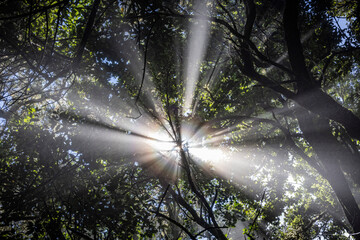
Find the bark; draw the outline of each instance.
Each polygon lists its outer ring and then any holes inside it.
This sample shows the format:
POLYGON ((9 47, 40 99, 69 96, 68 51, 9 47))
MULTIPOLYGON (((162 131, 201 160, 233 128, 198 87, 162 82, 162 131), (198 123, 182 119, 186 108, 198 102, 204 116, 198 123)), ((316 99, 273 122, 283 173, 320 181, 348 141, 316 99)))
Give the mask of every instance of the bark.
POLYGON ((349 135, 353 138, 360 140, 360 119, 354 114, 349 110, 345 108, 338 103, 331 97, 325 93, 321 89, 315 88, 299 95, 293 99, 300 105, 314 113, 324 117, 335 121, 343 125, 349 135))
POLYGON ((193 179, 191 175, 191 169, 189 164, 189 160, 186 156, 186 155, 185 151, 181 148, 180 150, 181 162, 184 168, 187 178, 188 181, 192 191, 194 192, 197 197, 201 202, 205 208, 212 222, 213 226, 207 227, 212 234, 218 239, 227 239, 226 237, 219 226, 216 220, 212 209, 202 193, 200 192, 195 184, 193 179))
POLYGON ((295 75, 295 80, 297 84, 298 94, 294 97, 289 97, 300 105, 314 113, 337 122, 343 125, 351 137, 360 140, 360 118, 334 100, 334 99, 318 88, 318 83, 313 79, 306 66, 302 45, 300 39, 300 32, 298 28, 299 0, 287 0, 284 12, 283 19, 285 36, 285 40, 287 45, 290 63, 295 75))
POLYGON ((82 37, 77 51, 76 56, 73 61, 72 68, 74 69, 78 66, 81 61, 82 56, 85 49, 86 43, 87 43, 95 23, 95 20, 96 16, 101 0, 95 0, 92 6, 91 12, 86 25, 85 30, 82 37))
MULTIPOLYGON (((176 202, 185 209, 186 209, 191 216, 195 222, 208 231, 214 236, 218 239, 225 240, 227 239, 224 234, 221 230, 221 227, 215 227, 204 220, 202 216, 199 216, 196 210, 186 202, 186 200, 178 193, 177 193, 170 187, 168 191, 176 202)), ((159 180, 164 187, 167 185, 166 181, 160 178, 159 180)))
MULTIPOLYGON (((341 168, 341 163, 348 156, 348 152, 341 143, 338 142, 336 138, 332 135, 332 131, 328 120, 324 118, 316 116, 306 111, 302 113, 297 113, 297 117, 299 122, 300 127, 304 135, 313 148, 324 169, 324 175, 334 191, 341 205, 346 217, 354 232, 360 232, 360 209, 351 191, 347 181, 341 168)), ((360 235, 354 235, 355 239, 360 239, 360 235)))
POLYGON ((295 79, 297 83, 297 86, 300 92, 304 91, 304 89, 313 87, 314 83, 311 78, 306 66, 305 62, 305 58, 303 54, 303 50, 301 42, 300 32, 297 25, 298 21, 298 12, 299 0, 287 0, 283 16, 283 20, 285 36, 285 40, 287 44, 289 58, 292 70, 293 70, 295 75, 295 79))
MULTIPOLYGON (((332 119, 343 125, 351 137, 360 139, 360 119, 347 109, 342 106, 320 89, 308 71, 305 62, 302 45, 300 39, 300 32, 297 26, 297 21, 299 0, 287 0, 285 9, 283 23, 284 21, 285 39, 287 44, 290 62, 294 75, 298 90, 297 95, 285 90, 279 85, 274 85, 271 80, 255 71, 249 47, 241 48, 241 56, 244 64, 240 66, 242 72, 265 86, 267 86, 276 91, 293 100, 306 109, 321 116, 316 119, 316 116, 306 111, 303 115, 298 114, 298 118, 300 126, 307 140, 311 145, 316 153, 324 169, 324 175, 333 189, 354 232, 360 232, 360 210, 350 189, 343 172, 341 166, 350 173, 355 182, 360 182, 358 171, 359 167, 352 167, 359 165, 359 159, 334 138, 328 119, 332 119)), ((245 32, 245 38, 249 38, 248 32, 245 32)), ((355 239, 360 239, 360 236, 355 235, 355 239)), ((248 25, 246 28, 251 29, 248 25)))

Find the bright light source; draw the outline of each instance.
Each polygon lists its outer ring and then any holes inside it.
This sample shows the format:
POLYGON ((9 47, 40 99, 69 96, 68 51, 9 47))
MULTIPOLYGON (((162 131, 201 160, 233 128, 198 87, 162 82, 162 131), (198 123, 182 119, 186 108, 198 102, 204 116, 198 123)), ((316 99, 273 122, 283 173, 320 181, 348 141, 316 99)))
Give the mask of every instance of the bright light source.
POLYGON ((199 159, 208 162, 220 162, 220 161, 225 159, 226 157, 226 155, 221 149, 217 148, 199 147, 201 148, 190 148, 189 151, 190 154, 199 159))
POLYGON ((147 143, 157 151, 161 152, 166 151, 173 151, 177 147, 175 143, 172 141, 153 140, 148 140, 147 143))

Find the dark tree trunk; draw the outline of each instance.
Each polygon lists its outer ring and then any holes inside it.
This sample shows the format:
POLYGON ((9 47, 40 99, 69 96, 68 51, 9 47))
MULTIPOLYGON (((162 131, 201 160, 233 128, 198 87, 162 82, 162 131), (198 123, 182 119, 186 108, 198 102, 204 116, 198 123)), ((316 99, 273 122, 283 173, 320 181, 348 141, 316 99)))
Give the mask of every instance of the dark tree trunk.
MULTIPOLYGON (((307 111, 303 111, 300 115, 298 112, 297 116, 300 127, 306 139, 311 145, 324 169, 324 176, 332 187, 344 211, 345 215, 353 229, 355 233, 360 232, 360 209, 351 191, 347 181, 341 168, 341 162, 348 160, 349 152, 332 134, 332 130, 327 119, 313 115, 307 111)), ((360 239, 360 235, 355 235, 355 239, 360 239)), ((355 167, 354 170, 359 171, 355 167)))
POLYGON ((285 36, 291 67, 295 75, 295 80, 297 85, 298 93, 296 96, 287 96, 295 101, 300 105, 312 112, 321 116, 335 121, 343 125, 347 131, 348 134, 352 137, 360 140, 360 118, 344 107, 320 89, 317 82, 313 78, 307 68, 301 42, 300 32, 298 28, 299 0, 287 0, 286 3, 283 18, 285 36))
POLYGON ((352 137, 360 140, 360 119, 354 114, 349 110, 345 108, 335 101, 334 99, 318 88, 314 88, 312 89, 297 95, 294 99, 298 104, 309 110, 314 113, 326 118, 333 120, 343 125, 347 131, 348 135, 352 137))
MULTIPOLYGON (((360 119, 350 111, 339 104, 335 100, 320 89, 317 83, 312 77, 307 68, 300 39, 300 32, 298 28, 299 0, 287 0, 284 11, 283 19, 286 43, 287 45, 290 63, 295 75, 295 80, 297 85, 298 95, 290 97, 300 105, 306 109, 318 115, 311 114, 307 110, 297 114, 300 127, 303 132, 306 139, 313 148, 324 170, 323 175, 328 181, 335 193, 354 232, 356 233, 360 232, 360 209, 352 193, 342 170, 347 171, 356 183, 360 182, 358 173, 359 169, 359 159, 341 144, 333 135, 328 119, 332 119, 344 126, 350 136, 360 140, 360 119)), ((354 235, 355 239, 360 239, 360 235, 354 235)))

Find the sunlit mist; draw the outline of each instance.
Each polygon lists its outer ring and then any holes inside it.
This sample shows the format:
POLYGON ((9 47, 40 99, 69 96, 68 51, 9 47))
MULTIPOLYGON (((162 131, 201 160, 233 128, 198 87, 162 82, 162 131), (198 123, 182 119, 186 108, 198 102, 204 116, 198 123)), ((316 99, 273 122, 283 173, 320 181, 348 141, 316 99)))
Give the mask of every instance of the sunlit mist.
MULTIPOLYGON (((190 34, 187 52, 186 56, 187 60, 185 71, 185 75, 186 79, 185 84, 184 105, 183 110, 183 114, 188 115, 192 110, 191 106, 194 99, 194 94, 197 82, 198 82, 200 66, 205 51, 207 46, 209 35, 209 21, 197 19, 192 19, 190 26, 190 34)), ((195 15, 205 15, 208 10, 210 4, 206 4, 206 1, 198 1, 195 15)))
MULTIPOLYGON (((185 86, 183 99, 179 99, 179 104, 182 110, 176 117, 180 117, 180 133, 176 132, 173 124, 169 120, 170 116, 164 108, 167 105, 160 101, 157 88, 154 83, 152 77, 154 75, 146 65, 145 51, 141 50, 135 39, 128 38, 122 46, 112 46, 120 52, 124 52, 124 47, 133 53, 121 56, 125 61, 129 71, 134 79, 133 86, 139 91, 135 94, 123 93, 120 99, 110 88, 97 86, 96 91, 100 93, 106 91, 105 95, 113 96, 110 105, 101 101, 82 99, 87 102, 74 107, 70 106, 67 110, 70 114, 80 115, 87 119, 83 125, 77 127, 78 137, 87 141, 91 140, 99 143, 99 146, 114 146, 113 154, 133 156, 136 162, 159 173, 165 170, 175 178, 179 169, 182 151, 198 164, 211 163, 212 168, 217 174, 229 179, 233 177, 229 174, 234 171, 227 166, 239 166, 239 169, 247 169, 249 165, 238 151, 228 145, 228 141, 236 129, 236 125, 220 129, 211 128, 212 123, 203 125, 194 117, 199 99, 195 98, 196 85, 200 80, 201 68, 209 38, 210 21, 206 20, 206 16, 210 15, 212 1, 198 1, 192 13, 195 17, 189 20, 187 46, 185 53, 184 75, 182 80, 185 86)), ((205 83, 208 87, 219 70, 217 64, 205 83)))

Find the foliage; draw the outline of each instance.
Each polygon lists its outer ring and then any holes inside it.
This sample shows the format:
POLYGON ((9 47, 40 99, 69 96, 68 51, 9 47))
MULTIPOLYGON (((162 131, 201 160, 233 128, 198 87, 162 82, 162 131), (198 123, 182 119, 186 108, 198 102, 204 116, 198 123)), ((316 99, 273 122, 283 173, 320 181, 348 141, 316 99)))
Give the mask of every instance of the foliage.
POLYGON ((359 55, 359 4, 355 1, 182 1, 53 0, 9 1, 0 4, 0 115, 1 119, 0 154, 1 187, 0 202, 0 234, 3 239, 196 239, 204 238, 236 239, 243 235, 249 239, 344 239, 360 231, 359 186, 360 182, 359 55))

